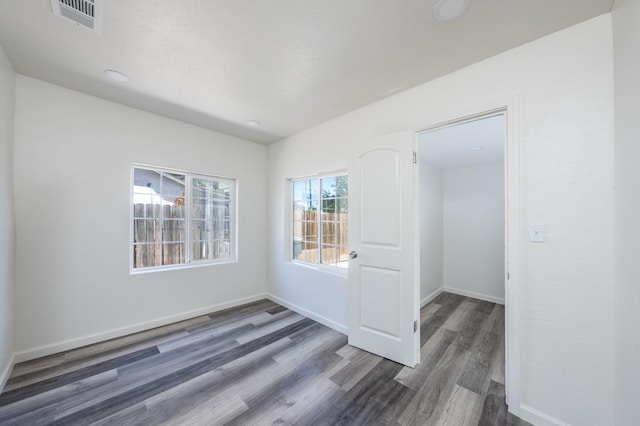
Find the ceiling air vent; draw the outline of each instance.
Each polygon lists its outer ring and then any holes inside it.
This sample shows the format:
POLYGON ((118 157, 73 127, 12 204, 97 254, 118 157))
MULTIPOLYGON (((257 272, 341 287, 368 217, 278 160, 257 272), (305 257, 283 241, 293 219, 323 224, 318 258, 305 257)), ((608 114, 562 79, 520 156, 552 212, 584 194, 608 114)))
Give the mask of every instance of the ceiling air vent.
POLYGON ((102 9, 103 0, 51 0, 52 10, 55 15, 75 23, 96 32, 100 33, 101 29, 102 9))

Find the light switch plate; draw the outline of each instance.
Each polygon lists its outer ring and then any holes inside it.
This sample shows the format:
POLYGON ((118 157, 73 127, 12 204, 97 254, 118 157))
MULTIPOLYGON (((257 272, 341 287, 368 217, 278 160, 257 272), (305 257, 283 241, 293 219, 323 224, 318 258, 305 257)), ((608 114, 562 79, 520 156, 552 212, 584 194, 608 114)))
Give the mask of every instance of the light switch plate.
POLYGON ((529 232, 529 241, 532 242, 544 242, 545 240, 545 233, 544 224, 530 224, 528 234, 529 232))

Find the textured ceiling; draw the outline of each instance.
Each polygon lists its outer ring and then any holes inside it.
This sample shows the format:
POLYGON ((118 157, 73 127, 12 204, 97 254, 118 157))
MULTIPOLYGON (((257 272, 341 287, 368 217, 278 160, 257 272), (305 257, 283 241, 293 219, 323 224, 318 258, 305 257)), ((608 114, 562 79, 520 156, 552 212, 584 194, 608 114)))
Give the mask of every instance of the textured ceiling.
POLYGON ((473 0, 465 15, 451 23, 436 23, 432 17, 435 0, 193 0, 178 2, 174 0, 105 0, 101 34, 94 33, 53 15, 49 0, 0 0, 0 42, 18 73, 257 142, 270 143, 370 103, 519 45, 609 11, 614 0, 473 0), (132 77, 129 83, 119 84, 106 80, 103 74, 104 69, 117 69, 132 77), (256 119, 262 125, 252 129, 245 123, 256 119))
POLYGON ((418 149, 421 160, 440 168, 465 167, 503 162, 504 156, 504 145, 506 124, 504 114, 420 133, 418 137, 418 149))

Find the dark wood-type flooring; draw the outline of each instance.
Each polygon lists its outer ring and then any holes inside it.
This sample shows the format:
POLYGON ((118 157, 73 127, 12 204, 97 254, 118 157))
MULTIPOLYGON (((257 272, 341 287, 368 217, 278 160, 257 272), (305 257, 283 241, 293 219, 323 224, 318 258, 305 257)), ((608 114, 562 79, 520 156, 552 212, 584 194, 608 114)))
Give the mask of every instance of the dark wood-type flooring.
POLYGON ((267 300, 251 304, 16 365, 0 398, 0 425, 268 425, 272 424, 321 425, 436 425, 514 425, 525 423, 508 413, 504 400, 504 306, 447 293, 443 293, 421 310, 421 362, 414 370, 347 345, 346 336, 267 300))

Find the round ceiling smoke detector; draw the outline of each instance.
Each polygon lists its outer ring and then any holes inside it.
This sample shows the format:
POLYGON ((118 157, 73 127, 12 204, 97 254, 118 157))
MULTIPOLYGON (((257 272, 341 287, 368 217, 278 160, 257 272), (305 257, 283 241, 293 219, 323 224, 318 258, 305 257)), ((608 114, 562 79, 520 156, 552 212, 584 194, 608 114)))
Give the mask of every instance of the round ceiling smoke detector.
POLYGON ((471 0, 439 0, 435 6, 433 16, 436 21, 441 22, 445 22, 453 20, 461 16, 467 9, 469 5, 471 0))
POLYGON ((129 81, 129 77, 125 74, 115 70, 104 70, 104 75, 110 79, 120 83, 125 83, 129 81))

